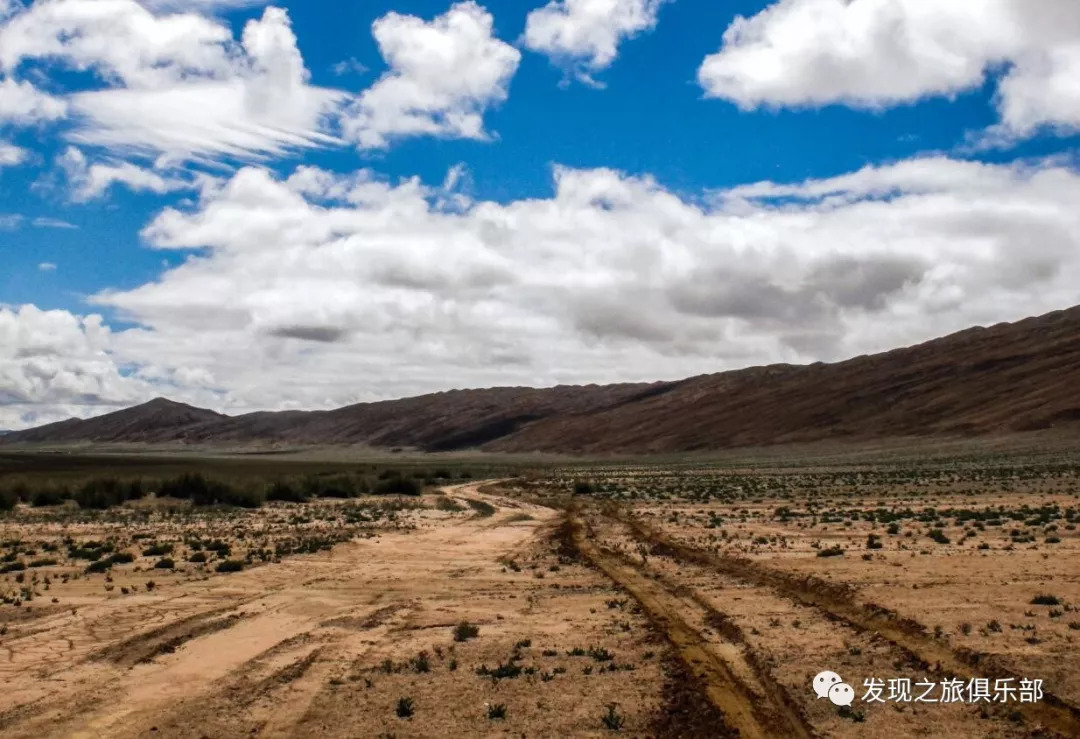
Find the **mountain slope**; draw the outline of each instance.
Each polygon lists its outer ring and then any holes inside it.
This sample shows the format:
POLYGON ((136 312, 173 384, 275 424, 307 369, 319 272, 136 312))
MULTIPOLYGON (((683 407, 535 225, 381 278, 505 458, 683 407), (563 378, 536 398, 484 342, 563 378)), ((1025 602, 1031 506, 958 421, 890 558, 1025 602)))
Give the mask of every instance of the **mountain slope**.
POLYGON ((775 365, 695 377, 676 382, 449 391, 400 400, 360 404, 331 411, 263 412, 231 417, 161 399, 134 408, 85 421, 71 420, 2 437, 0 444, 23 442, 157 442, 325 444, 361 444, 440 451, 469 448, 511 452, 614 453, 661 453, 833 439, 869 440, 905 436, 981 435, 1058 427, 1080 429, 1080 311, 1079 307, 1013 323, 972 329, 912 347, 832 364, 775 365))
POLYGON ((86 420, 71 419, 20 432, 12 432, 4 436, 4 441, 49 442, 97 441, 106 442, 118 442, 141 441, 151 439, 183 439, 185 429, 202 424, 216 422, 228 417, 210 410, 203 409, 161 398, 157 398, 141 405, 86 420))

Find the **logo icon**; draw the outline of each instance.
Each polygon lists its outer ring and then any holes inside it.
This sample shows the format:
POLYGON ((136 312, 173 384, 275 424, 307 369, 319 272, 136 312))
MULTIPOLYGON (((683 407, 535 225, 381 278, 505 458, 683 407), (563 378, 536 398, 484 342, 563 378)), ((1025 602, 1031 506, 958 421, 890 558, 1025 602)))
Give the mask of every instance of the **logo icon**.
POLYGON ((849 706, 853 703, 855 696, 854 689, 843 681, 839 674, 831 671, 821 671, 813 680, 813 689, 818 698, 828 698, 835 706, 849 706))

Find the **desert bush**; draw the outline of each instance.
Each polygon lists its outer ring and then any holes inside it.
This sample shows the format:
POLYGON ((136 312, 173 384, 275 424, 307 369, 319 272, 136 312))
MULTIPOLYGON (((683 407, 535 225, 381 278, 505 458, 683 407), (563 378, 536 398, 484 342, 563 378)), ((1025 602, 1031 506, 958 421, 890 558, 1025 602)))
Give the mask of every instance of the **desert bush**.
POLYGON ((159 560, 155 563, 154 567, 157 569, 168 569, 170 570, 175 568, 175 563, 173 559, 165 557, 159 560))
POLYGON ((122 504, 127 501, 128 487, 115 478, 94 478, 84 483, 74 494, 74 498, 81 508, 99 510, 103 510, 122 504))
POLYGON ((592 482, 582 479, 574 480, 573 487, 573 495, 590 495, 595 492, 595 488, 592 482))
POLYGON ((454 627, 453 634, 454 640, 458 642, 464 642, 470 639, 478 636, 479 631, 478 627, 466 621, 462 621, 454 627))
POLYGON ((1040 605, 1055 606, 1060 605, 1061 602, 1059 598, 1053 595, 1043 593, 1037 595, 1031 599, 1030 603, 1034 605, 1040 605))
POLYGON ((42 507, 59 505, 72 498, 72 494, 69 489, 58 487, 49 487, 36 490, 31 494, 30 504, 36 507, 42 507))
POLYGON ((608 705, 608 709, 606 714, 602 716, 601 720, 605 728, 612 731, 620 731, 624 725, 625 721, 624 717, 619 714, 616 709, 616 704, 613 703, 608 705))
POLYGON ((481 500, 465 499, 465 502, 476 512, 478 517, 490 517, 496 512, 496 508, 487 502, 481 500))
POLYGON ((935 529, 930 530, 927 535, 931 539, 940 544, 949 544, 950 540, 941 529, 935 529))
POLYGON ((408 478, 398 475, 379 480, 373 488, 372 493, 376 495, 409 495, 413 496, 422 494, 422 483, 414 478, 408 478))
POLYGON ((409 718, 415 714, 413 699, 406 697, 402 697, 398 699, 395 712, 399 718, 409 718))
POLYGON ((307 498, 302 488, 286 481, 279 480, 272 483, 268 488, 266 494, 267 501, 274 501, 293 502, 297 503, 304 502, 307 498))
POLYGON ((498 703, 496 704, 489 704, 487 707, 487 716, 489 720, 502 720, 506 718, 507 710, 505 704, 498 703))
POLYGON ((216 572, 223 573, 230 573, 242 571, 244 568, 244 562, 237 560, 223 560, 216 566, 216 572))
POLYGON ((208 555, 204 552, 200 551, 192 554, 188 559, 189 562, 194 563, 205 563, 208 559, 208 555))
POLYGON ((842 556, 844 553, 844 549, 838 544, 827 548, 818 550, 816 557, 827 557, 842 556))

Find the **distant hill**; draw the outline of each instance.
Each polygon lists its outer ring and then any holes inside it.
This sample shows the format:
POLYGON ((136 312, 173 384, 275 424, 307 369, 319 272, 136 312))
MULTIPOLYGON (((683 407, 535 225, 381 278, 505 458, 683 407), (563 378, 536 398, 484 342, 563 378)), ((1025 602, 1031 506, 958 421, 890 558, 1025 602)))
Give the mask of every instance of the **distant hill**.
POLYGON ((330 411, 262 412, 232 417, 162 399, 92 419, 67 421, 5 435, 0 443, 39 442, 182 442, 210 444, 283 443, 293 445, 358 444, 440 451, 476 448, 490 451, 589 454, 622 453, 664 453, 827 440, 867 440, 917 436, 970 436, 1057 428, 1080 431, 1080 311, 1079 307, 1013 323, 974 328, 920 345, 831 364, 775 365, 699 376, 676 382, 449 391, 400 400, 365 403, 330 411))

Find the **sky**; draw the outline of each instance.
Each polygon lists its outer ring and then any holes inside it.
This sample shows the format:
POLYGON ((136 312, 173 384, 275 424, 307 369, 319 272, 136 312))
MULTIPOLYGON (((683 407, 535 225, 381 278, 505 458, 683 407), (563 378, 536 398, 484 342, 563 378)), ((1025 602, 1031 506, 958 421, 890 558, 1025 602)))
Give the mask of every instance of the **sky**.
POLYGON ((1080 4, 1072 0, 586 0, 455 2, 186 0, 0 0, 0 430, 106 413, 160 396, 234 414, 266 409, 323 408, 458 388, 654 381, 777 362, 834 361, 1080 304, 1080 4))

